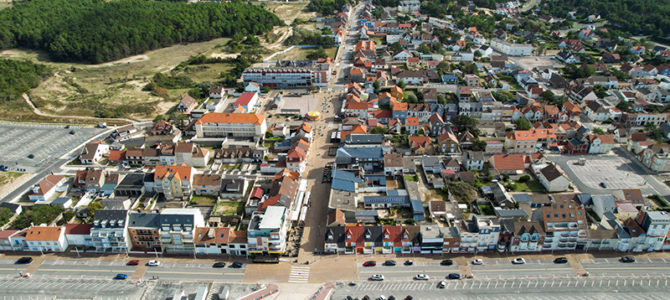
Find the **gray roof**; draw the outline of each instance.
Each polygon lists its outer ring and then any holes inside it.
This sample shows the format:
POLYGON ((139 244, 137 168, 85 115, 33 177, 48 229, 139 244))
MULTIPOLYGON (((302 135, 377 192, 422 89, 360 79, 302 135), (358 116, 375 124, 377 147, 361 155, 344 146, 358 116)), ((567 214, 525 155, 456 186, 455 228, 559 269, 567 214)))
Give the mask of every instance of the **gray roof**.
POLYGON ((95 211, 94 218, 94 227, 100 227, 95 225, 99 222, 108 221, 111 223, 105 227, 113 227, 117 226, 119 227, 123 227, 123 221, 125 221, 128 211, 129 210, 107 209, 100 209, 95 211), (119 225, 119 220, 121 222, 119 225))
POLYGON ((525 210, 519 209, 502 209, 498 207, 495 208, 495 213, 497 217, 504 218, 528 218, 528 215, 525 210))
MULTIPOLYGON (((144 185, 144 181, 145 175, 144 173, 133 173, 125 176, 117 186, 118 187, 140 187, 144 185)), ((153 174, 151 174, 152 175, 151 177, 153 182, 153 174)))
POLYGON ((670 222, 670 216, 667 212, 661 211, 648 211, 647 214, 650 219, 657 221, 661 221, 670 222))
POLYGON ((559 171, 555 166, 550 164, 546 167, 540 170, 542 174, 548 181, 552 181, 560 177, 562 177, 562 175, 559 171))
POLYGON ((59 197, 57 198, 51 202, 52 205, 57 204, 63 205, 64 204, 68 201, 71 200, 71 197, 59 197))
POLYGON ((413 212, 413 217, 415 221, 421 221, 425 220, 424 210, 422 202, 418 200, 411 200, 410 202, 413 212))
POLYGON ((377 147, 353 147, 339 148, 336 153, 336 161, 346 161, 347 159, 370 160, 376 160, 380 161, 383 160, 383 150, 381 146, 377 147))
POLYGON ((160 224, 159 223, 159 213, 151 212, 148 213, 144 212, 130 212, 129 215, 128 228, 158 228, 160 224))
POLYGON ((531 203, 532 201, 532 200, 529 194, 525 193, 518 193, 512 195, 513 199, 518 203, 531 203))
POLYGON ((390 203, 405 203, 409 201, 409 197, 405 196, 365 196, 364 199, 364 204, 371 204, 390 203))
POLYGON ((381 145, 384 140, 384 135, 380 134, 349 134, 345 139, 345 144, 352 145, 362 145, 377 144, 381 145))
POLYGON ((468 159, 471 160, 477 161, 481 161, 485 160, 483 151, 468 151, 466 154, 468 159))
POLYGON ((337 169, 333 169, 332 176, 332 182, 331 187, 332 189, 346 191, 351 192, 355 192, 355 183, 363 183, 364 181, 362 178, 356 177, 354 173, 347 171, 337 169))

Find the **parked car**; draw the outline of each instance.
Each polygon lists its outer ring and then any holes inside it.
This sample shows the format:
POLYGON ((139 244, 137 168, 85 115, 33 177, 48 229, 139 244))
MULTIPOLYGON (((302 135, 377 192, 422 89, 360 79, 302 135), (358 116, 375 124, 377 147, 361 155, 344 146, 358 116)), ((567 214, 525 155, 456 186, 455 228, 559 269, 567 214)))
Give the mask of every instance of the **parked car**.
POLYGON ((214 263, 212 267, 215 268, 224 268, 226 264, 223 262, 217 262, 215 263, 214 263))
POLYGON ((32 257, 21 257, 14 263, 17 264, 28 264, 32 262, 32 257))
POLYGON ((441 289, 446 287, 446 283, 447 284, 445 280, 443 280, 439 282, 437 286, 437 287, 441 289))
POLYGON ((476 259, 472 261, 472 264, 475 265, 483 265, 483 260, 481 259, 476 259))
POLYGON ((392 260, 387 260, 384 262, 384 266, 394 266, 396 265, 396 261, 392 260))
POLYGON ((380 274, 376 274, 372 275, 369 279, 372 281, 382 281, 384 280, 384 276, 380 274))
POLYGON ((449 275, 448 273, 447 279, 453 280, 460 279, 461 277, 461 275, 457 273, 450 273, 449 275))
POLYGON ((357 282, 355 281, 350 281, 349 284, 349 286, 357 286, 357 282))
POLYGON ((413 261, 411 260, 406 260, 404 263, 404 265, 409 266, 413 265, 413 261))
POLYGON ((414 279, 417 280, 429 280, 429 276, 426 274, 418 274, 416 275, 415 275, 414 279))
POLYGON ((524 258, 516 258, 511 262, 514 264, 525 264, 526 262, 524 258))
POLYGON ((600 186, 603 188, 608 188, 608 186, 606 182, 600 182, 600 186))
POLYGON ((628 256, 625 256, 620 259, 620 262, 625 263, 634 263, 635 261, 636 260, 632 257, 628 256))
POLYGON ((230 266, 230 268, 242 268, 243 264, 239 262, 233 262, 230 266))
POLYGON ((440 264, 441 265, 445 266, 449 266, 453 265, 453 261, 449 259, 445 259, 447 260, 442 260, 440 264))
POLYGON ((127 274, 119 273, 120 274, 116 274, 116 277, 115 275, 114 279, 119 280, 126 280, 128 276, 127 274))
POLYGON ((27 156, 29 159, 33 159, 35 157, 34 154, 30 154, 27 156))
POLYGON ((368 267, 376 266, 376 261, 367 261, 363 263, 363 266, 368 267))
POLYGON ((554 258, 554 263, 559 264, 564 264, 568 262, 567 258, 565 257, 559 257, 555 259, 554 258))
POLYGON ((127 262, 127 265, 132 266, 137 265, 139 264, 139 260, 131 260, 127 262))
POLYGON ((160 266, 160 262, 157 260, 150 260, 147 264, 147 266, 160 266))

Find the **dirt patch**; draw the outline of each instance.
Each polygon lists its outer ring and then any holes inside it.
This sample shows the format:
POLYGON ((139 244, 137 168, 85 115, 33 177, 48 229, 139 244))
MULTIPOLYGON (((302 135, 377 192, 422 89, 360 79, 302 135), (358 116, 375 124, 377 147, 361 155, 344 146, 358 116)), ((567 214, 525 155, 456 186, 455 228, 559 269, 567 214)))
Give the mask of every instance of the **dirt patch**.
POLYGON ((238 53, 214 53, 210 54, 210 57, 215 58, 219 58, 223 59, 230 58, 235 58, 240 54, 238 53))
POLYGON ((111 66, 119 64, 132 63, 134 63, 149 60, 149 56, 143 54, 141 55, 137 55, 129 57, 128 57, 115 61, 103 63, 95 66, 111 66))

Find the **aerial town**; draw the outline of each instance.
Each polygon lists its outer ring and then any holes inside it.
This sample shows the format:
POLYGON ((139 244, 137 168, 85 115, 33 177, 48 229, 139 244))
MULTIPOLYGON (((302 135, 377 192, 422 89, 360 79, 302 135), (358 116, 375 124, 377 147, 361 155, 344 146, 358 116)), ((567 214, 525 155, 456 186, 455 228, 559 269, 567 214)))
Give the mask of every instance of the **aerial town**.
MULTIPOLYGON (((82 117, 91 124, 0 121, 0 279, 0 295, 14 299, 36 295, 21 289, 46 290, 62 298, 74 298, 87 289, 92 299, 284 299, 502 299, 537 299, 539 293, 552 299, 595 299, 603 294, 614 299, 663 299, 670 272, 670 195, 670 49, 659 40, 628 35, 604 16, 574 10, 560 16, 547 13, 555 1, 445 1, 375 1, 341 1, 333 11, 316 7, 322 2, 273 4, 275 14, 285 5, 314 10, 303 28, 294 25, 292 38, 307 27, 320 34, 309 42, 319 46, 297 44, 245 65, 230 82, 209 83, 201 92, 180 91, 169 112, 152 119, 82 117), (83 291, 72 285, 58 286, 60 281, 82 283, 83 291)), ((42 103, 22 95, 37 113, 42 103)))

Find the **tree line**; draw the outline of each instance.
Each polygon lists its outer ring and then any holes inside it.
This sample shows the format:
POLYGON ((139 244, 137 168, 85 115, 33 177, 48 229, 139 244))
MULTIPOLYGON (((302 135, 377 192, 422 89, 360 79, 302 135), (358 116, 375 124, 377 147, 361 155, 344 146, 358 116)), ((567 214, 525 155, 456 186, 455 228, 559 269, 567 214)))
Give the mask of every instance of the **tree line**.
POLYGON ((32 88, 36 88, 41 81, 51 75, 51 71, 47 66, 40 64, 35 64, 29 61, 23 61, 7 59, 0 59, 0 89, 0 103, 15 99, 23 93, 27 92, 32 88))
POLYGON ((188 4, 183 2, 126 0, 113 1, 95 0, 34 0, 18 3, 13 7, 0 11, 0 49, 21 47, 46 51, 52 59, 60 61, 81 61, 95 63, 110 61, 178 43, 196 42, 221 37, 231 37, 236 33, 244 35, 250 34, 255 35, 270 31, 274 25, 284 24, 277 16, 256 5, 251 5, 238 0, 234 0, 229 3, 206 3, 188 4))
POLYGON ((670 0, 553 0, 544 2, 543 12, 551 14, 563 18, 567 17, 567 13, 573 11, 577 11, 579 18, 583 18, 589 15, 599 15, 608 21, 611 28, 620 29, 634 35, 644 34, 645 35, 650 35, 656 38, 666 38, 670 33, 670 0))
POLYGON ((351 2, 348 0, 311 0, 309 4, 307 5, 306 9, 309 11, 321 13, 323 16, 332 15, 334 11, 339 11, 345 4, 351 2))

